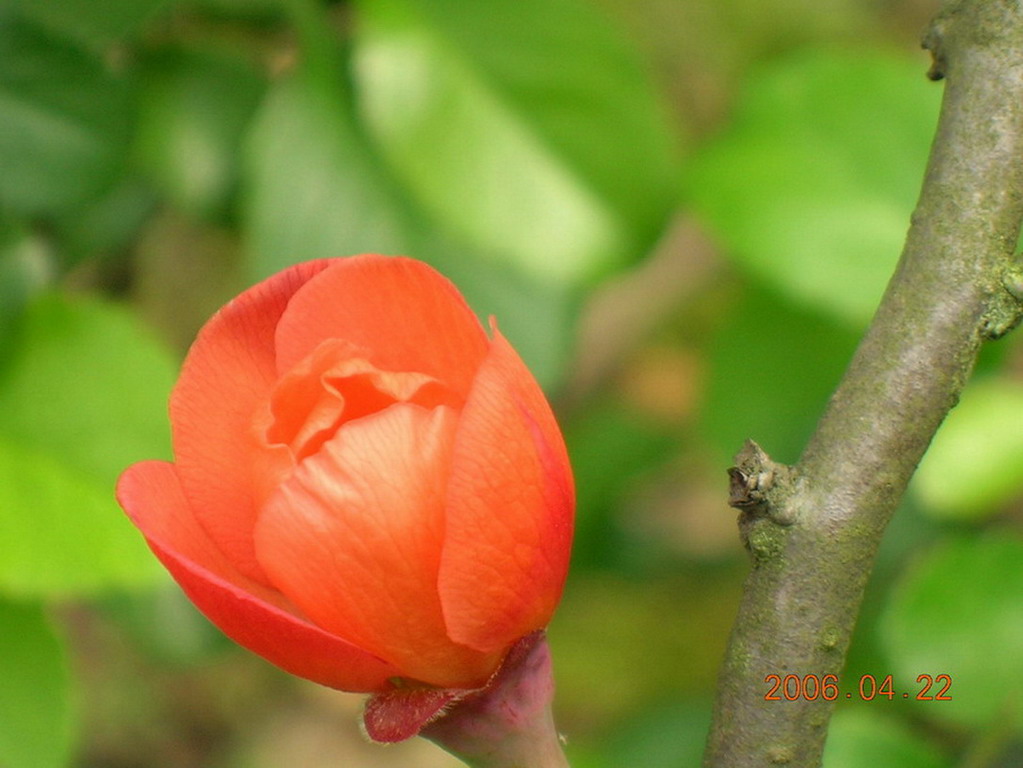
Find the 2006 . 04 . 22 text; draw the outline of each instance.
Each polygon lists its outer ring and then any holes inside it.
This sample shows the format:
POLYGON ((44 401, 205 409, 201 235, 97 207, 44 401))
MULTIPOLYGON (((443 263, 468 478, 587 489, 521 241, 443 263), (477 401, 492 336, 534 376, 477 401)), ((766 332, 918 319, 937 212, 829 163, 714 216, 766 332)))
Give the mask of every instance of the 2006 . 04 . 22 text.
POLYGON ((923 673, 916 678, 917 688, 911 692, 896 692, 892 674, 888 674, 880 679, 871 674, 862 675, 855 691, 840 692, 838 675, 832 674, 819 675, 809 674, 801 676, 793 674, 782 675, 768 674, 763 681, 770 686, 763 698, 768 701, 824 700, 833 701, 840 698, 851 699, 856 697, 864 701, 870 701, 880 696, 892 700, 899 698, 907 699, 911 697, 919 701, 952 701, 951 691, 952 679, 950 674, 927 675, 923 673))

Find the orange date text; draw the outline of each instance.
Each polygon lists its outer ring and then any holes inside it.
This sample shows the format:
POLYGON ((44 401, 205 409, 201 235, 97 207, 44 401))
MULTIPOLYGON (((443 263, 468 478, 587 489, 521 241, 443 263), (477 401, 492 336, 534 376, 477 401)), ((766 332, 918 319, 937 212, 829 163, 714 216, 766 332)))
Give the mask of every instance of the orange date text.
POLYGON ((877 698, 885 698, 890 701, 898 698, 922 701, 951 701, 952 677, 947 674, 930 675, 921 673, 916 679, 916 686, 909 690, 897 691, 892 675, 877 676, 870 674, 861 675, 858 685, 847 690, 841 690, 838 676, 834 674, 816 675, 768 674, 763 681, 769 686, 763 698, 768 701, 794 701, 799 700, 812 701, 817 700, 834 701, 841 698, 871 701, 877 698))

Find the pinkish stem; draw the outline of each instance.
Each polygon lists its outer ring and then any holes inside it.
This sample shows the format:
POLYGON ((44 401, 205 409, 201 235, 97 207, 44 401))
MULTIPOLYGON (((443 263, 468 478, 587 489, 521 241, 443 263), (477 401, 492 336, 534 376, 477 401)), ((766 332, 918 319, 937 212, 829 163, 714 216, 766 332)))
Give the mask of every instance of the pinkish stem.
POLYGON ((420 734, 466 762, 472 768, 569 768, 550 712, 554 689, 550 650, 543 632, 536 632, 520 640, 510 651, 501 669, 485 688, 459 701, 441 717, 423 729, 420 734))

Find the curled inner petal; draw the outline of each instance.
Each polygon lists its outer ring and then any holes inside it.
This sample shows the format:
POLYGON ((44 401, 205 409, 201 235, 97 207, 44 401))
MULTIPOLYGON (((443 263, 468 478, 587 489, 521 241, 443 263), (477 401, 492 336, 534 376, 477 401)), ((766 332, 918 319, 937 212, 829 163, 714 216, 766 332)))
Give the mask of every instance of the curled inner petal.
POLYGON ((288 476, 297 464, 316 454, 343 424, 383 410, 396 403, 412 403, 428 408, 444 405, 456 408, 461 406, 460 398, 443 384, 430 376, 416 372, 397 372, 380 370, 358 354, 358 349, 344 340, 330 339, 323 342, 306 358, 278 381, 266 406, 255 419, 256 440, 264 450, 255 460, 254 477, 257 499, 264 501, 288 476))
POLYGON ((426 264, 407 258, 367 255, 338 260, 316 280, 311 280, 297 293, 277 327, 275 347, 279 374, 290 370, 326 339, 344 339, 364 350, 363 356, 386 370, 418 371, 437 378, 464 397, 488 348, 488 339, 478 320, 454 285, 426 264))

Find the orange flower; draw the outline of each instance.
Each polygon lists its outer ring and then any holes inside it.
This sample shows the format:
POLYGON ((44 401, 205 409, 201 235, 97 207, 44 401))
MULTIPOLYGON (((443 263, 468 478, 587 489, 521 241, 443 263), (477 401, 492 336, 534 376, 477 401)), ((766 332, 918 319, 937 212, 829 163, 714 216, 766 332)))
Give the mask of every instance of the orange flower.
POLYGON ((490 339, 455 287, 431 268, 415 260, 369 255, 297 264, 244 292, 211 318, 192 346, 169 404, 176 462, 146 461, 128 467, 117 485, 118 499, 164 565, 205 615, 233 639, 291 673, 346 691, 384 692, 394 678, 446 688, 475 688, 485 683, 518 638, 547 625, 560 596, 568 565, 574 505, 573 484, 565 447, 551 410, 530 372, 494 325, 490 339))

